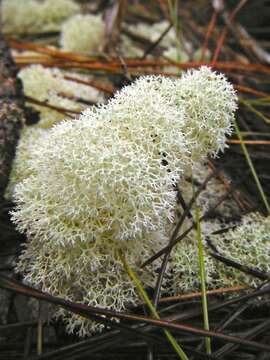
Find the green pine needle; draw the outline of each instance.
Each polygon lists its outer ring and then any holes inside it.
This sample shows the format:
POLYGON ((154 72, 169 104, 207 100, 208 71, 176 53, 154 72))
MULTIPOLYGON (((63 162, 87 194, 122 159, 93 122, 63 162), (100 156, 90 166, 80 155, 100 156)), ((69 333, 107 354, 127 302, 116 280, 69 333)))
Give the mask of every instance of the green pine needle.
MULTIPOLYGON (((160 319, 160 317, 155 307, 148 296, 142 285, 140 281, 128 264, 123 253, 121 251, 120 254, 120 258, 125 269, 130 278, 133 282, 134 283, 141 298, 147 305, 152 315, 155 319, 160 319)), ((171 333, 167 330, 165 328, 164 332, 168 340, 169 341, 181 360, 189 360, 187 356, 171 333)))
POLYGON ((270 214, 270 207, 268 201, 261 184, 255 169, 252 161, 248 152, 246 145, 244 144, 242 136, 237 123, 235 119, 234 122, 236 133, 240 141, 242 149, 253 176, 257 186, 259 192, 261 196, 263 202, 267 210, 268 214, 270 214))
MULTIPOLYGON (((201 230, 200 217, 200 213, 199 208, 196 204, 195 208, 195 212, 197 227, 196 232, 198 244, 199 265, 200 273, 201 286, 202 300, 203 313, 204 325, 204 329, 209 331, 208 305, 207 307, 207 303, 206 284, 206 275, 205 266, 204 253, 202 237, 201 230)), ((205 346, 207 354, 211 354, 211 341, 209 337, 205 337, 205 346)))

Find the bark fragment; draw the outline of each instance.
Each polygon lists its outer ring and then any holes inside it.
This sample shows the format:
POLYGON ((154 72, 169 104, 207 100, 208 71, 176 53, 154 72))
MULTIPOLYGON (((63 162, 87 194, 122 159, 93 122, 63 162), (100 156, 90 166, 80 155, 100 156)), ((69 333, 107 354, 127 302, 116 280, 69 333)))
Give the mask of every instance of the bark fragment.
POLYGON ((10 50, 1 32, 0 35, 0 199, 2 198, 7 185, 13 158, 15 154, 16 145, 19 137, 20 130, 25 122, 24 105, 22 86, 20 80, 16 77, 17 73, 17 68, 12 58, 10 50))

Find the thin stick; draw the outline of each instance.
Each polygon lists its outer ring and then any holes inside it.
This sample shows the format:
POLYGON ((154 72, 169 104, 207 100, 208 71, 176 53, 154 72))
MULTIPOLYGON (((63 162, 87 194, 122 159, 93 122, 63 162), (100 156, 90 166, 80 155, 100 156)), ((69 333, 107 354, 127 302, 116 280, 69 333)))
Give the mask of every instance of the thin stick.
POLYGON ((200 60, 203 61, 205 57, 206 52, 211 35, 215 27, 217 19, 218 12, 214 9, 211 19, 207 28, 207 29, 204 42, 203 44, 201 56, 200 60))
MULTIPOLYGON (((213 57, 212 61, 212 65, 215 65, 220 54, 221 49, 223 45, 228 32, 228 25, 226 25, 223 30, 218 40, 217 44, 213 57)), ((228 19, 229 23, 231 24, 239 11, 247 2, 247 0, 241 0, 233 10, 230 15, 228 19)))
POLYGON ((234 88, 240 92, 249 93, 256 96, 266 98, 270 98, 270 94, 260 91, 254 89, 241 85, 234 85, 234 88))
POLYGON ((67 116, 71 117, 70 113, 75 114, 80 114, 80 112, 72 110, 70 110, 57 106, 49 104, 45 102, 43 102, 28 96, 25 96, 25 100, 28 102, 39 106, 48 108, 56 111, 67 116))
MULTIPOLYGON (((159 303, 172 302, 177 302, 181 300, 185 300, 197 298, 202 296, 202 292, 194 292, 194 293, 179 295, 175 296, 165 297, 159 299, 159 303)), ((239 285, 233 287, 214 289, 216 290, 210 290, 206 291, 207 296, 208 295, 214 295, 226 293, 237 292, 250 288, 246 285, 239 285)))
MULTIPOLYGON (((219 169, 216 169, 210 173, 206 178, 203 183, 197 190, 193 195, 187 206, 185 206, 184 211, 179 220, 177 224, 169 241, 170 245, 176 238, 184 221, 197 198, 205 187, 212 177, 216 175, 219 171, 219 169)), ((164 256, 155 287, 155 290, 153 298, 154 305, 157 306, 160 294, 161 287, 166 268, 170 255, 170 250, 172 249, 169 249, 164 256)))
MULTIPOLYGON (((180 241, 187 236, 189 232, 195 228, 196 228, 197 223, 193 223, 188 229, 177 238, 170 244, 169 244, 163 248, 150 258, 144 262, 141 266, 143 268, 151 263, 157 259, 165 253, 171 249, 180 241)), ((236 183, 234 187, 233 185, 224 195, 220 197, 214 206, 203 215, 200 219, 200 221, 202 221, 206 219, 212 211, 216 209, 229 195, 235 191, 236 183)))
MULTIPOLYGON (((48 301, 54 304, 59 305, 68 310, 85 317, 99 318, 99 321, 103 322, 107 322, 109 317, 117 318, 121 320, 128 320, 136 323, 140 322, 166 329, 178 331, 206 337, 211 337, 225 341, 246 346, 265 351, 270 351, 270 346, 266 344, 248 340, 218 332, 210 331, 181 323, 176 323, 171 321, 154 319, 144 316, 128 314, 101 308, 73 302, 59 298, 53 296, 23 284, 4 275, 0 274, 0 287, 4 288, 11 291, 42 300, 48 301), (97 313, 106 317, 97 316, 97 313)), ((255 295, 258 296, 269 294, 270 290, 269 286, 256 291, 252 294, 241 297, 241 300, 248 299, 255 295)), ((230 303, 240 300, 237 299, 232 299, 226 303, 230 303)), ((216 305, 216 309, 224 304, 216 305)), ((116 327, 119 324, 115 324, 116 327)))
POLYGON ((66 75, 63 77, 67 80, 82 84, 95 88, 98 90, 102 91, 111 95, 115 92, 115 90, 112 86, 106 85, 102 85, 96 81, 88 79, 87 80, 83 79, 80 79, 75 76, 75 77, 70 75, 66 75))
POLYGON ((254 145, 270 145, 270 140, 243 140, 229 139, 231 140, 227 140, 226 143, 231 144, 237 144, 254 145))

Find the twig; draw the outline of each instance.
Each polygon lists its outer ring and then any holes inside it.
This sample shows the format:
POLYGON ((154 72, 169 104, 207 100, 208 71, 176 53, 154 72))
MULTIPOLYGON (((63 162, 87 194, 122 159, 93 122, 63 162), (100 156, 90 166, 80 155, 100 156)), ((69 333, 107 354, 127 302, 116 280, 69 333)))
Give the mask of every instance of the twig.
MULTIPOLYGON (((199 297, 201 297, 202 292, 194 292, 196 293, 186 294, 180 295, 167 297, 163 297, 159 299, 159 303, 172 302, 177 302, 182 300, 193 299, 199 297)), ((221 288, 213 290, 208 290, 207 293, 206 291, 207 295, 216 295, 226 293, 237 292, 248 289, 249 287, 246 285, 239 285, 237 286, 225 288, 221 288)))
POLYGON ((216 24, 217 18, 218 13, 216 9, 214 9, 211 19, 207 28, 207 29, 204 42, 202 48, 201 56, 200 60, 202 61, 205 59, 205 55, 207 50, 208 44, 211 36, 216 24))
MULTIPOLYGON (((196 228, 196 223, 193 223, 187 230, 178 237, 170 244, 166 246, 150 258, 144 262, 141 266, 143 268, 151 263, 157 259, 165 253, 171 249, 180 241, 187 236, 188 233, 195 228, 196 228)), ((200 222, 206 219, 212 211, 213 212, 234 190, 235 190, 236 184, 230 188, 225 194, 218 199, 215 205, 200 218, 200 222)))
MULTIPOLYGON (((169 241, 169 244, 172 244, 175 240, 183 223, 184 222, 186 217, 189 213, 193 205, 200 194, 205 188, 210 179, 220 170, 216 169, 210 173, 206 178, 203 183, 197 190, 195 194, 192 197, 188 204, 189 205, 183 207, 184 211, 179 220, 177 224, 169 241)), ((153 300, 154 305, 157 306, 158 303, 163 279, 166 269, 170 254, 171 249, 170 249, 165 253, 159 272, 157 282, 156 282, 153 300)), ((178 190, 178 194, 181 195, 179 192, 178 190)))
MULTIPOLYGON (((212 63, 210 63, 214 66, 216 63, 220 54, 220 52, 228 32, 228 26, 225 26, 218 40, 217 45, 213 56, 212 63)), ((240 0, 237 5, 233 10, 229 16, 228 18, 228 22, 231 23, 232 23, 237 14, 241 9, 247 2, 247 0, 240 0)))
POLYGON ((241 140, 232 139, 225 141, 229 144, 237 144, 254 145, 270 145, 270 141, 268 140, 241 140))
MULTIPOLYGON (((210 337, 224 341, 241 345, 264 351, 270 351, 270 346, 265 344, 264 344, 217 332, 209 331, 203 329, 180 323, 175 323, 170 321, 154 319, 148 317, 136 315, 127 314, 114 311, 72 302, 61 298, 57 298, 53 296, 32 288, 12 279, 0 274, 0 287, 4 288, 11 291, 36 298, 41 300, 45 300, 54 304, 59 305, 66 309, 82 316, 97 319, 102 322, 108 322, 106 316, 137 323, 140 322, 155 326, 162 328, 178 331, 205 337, 210 337), (103 316, 98 316, 97 314, 101 315, 103 316)), ((270 292, 270 287, 269 287, 256 291, 256 296, 261 296, 270 292)), ((128 331, 134 332, 130 327, 124 326, 128 331)), ((125 325, 116 323, 115 326, 123 326, 125 325)), ((245 298, 250 298, 247 294, 245 298)))
POLYGON ((67 109, 58 106, 52 105, 46 102, 40 101, 29 96, 25 96, 25 100, 30 103, 43 107, 45 107, 56 111, 69 117, 73 117, 69 114, 80 114, 80 112, 78 111, 67 109))

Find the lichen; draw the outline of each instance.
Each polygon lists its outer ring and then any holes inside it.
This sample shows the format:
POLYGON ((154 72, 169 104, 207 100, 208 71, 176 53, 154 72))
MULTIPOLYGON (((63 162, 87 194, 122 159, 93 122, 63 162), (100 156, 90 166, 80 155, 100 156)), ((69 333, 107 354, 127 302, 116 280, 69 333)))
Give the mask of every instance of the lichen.
MULTIPOLYGON (((141 263, 167 244, 168 238, 167 230, 173 222, 176 204, 176 185, 186 171, 190 171, 196 162, 210 153, 214 154, 224 148, 225 134, 230 132, 233 113, 236 107, 234 91, 225 78, 204 68, 189 73, 181 79, 173 80, 159 76, 142 77, 120 91, 105 105, 88 109, 75 121, 71 120, 55 125, 33 150, 34 155, 31 161, 31 175, 15 186, 14 197, 16 204, 12 217, 19 231, 26 233, 28 239, 18 265, 18 271, 22 272, 29 283, 53 294, 75 301, 123 310, 138 301, 134 289, 123 270, 118 258, 118 250, 124 251, 131 266, 138 269, 141 263), (220 127, 210 132, 217 137, 212 141, 204 141, 203 135, 208 137, 207 128, 220 127), (196 93, 195 88, 210 97, 206 99, 196 93), (217 120, 210 110, 210 103, 216 112, 217 120), (203 99, 207 102, 199 108, 198 101, 203 99), (197 136, 196 152, 191 149, 197 136)), ((96 325, 75 315, 59 312, 65 317, 68 331, 78 331, 79 335, 89 334, 97 329, 96 325)), ((140 274, 144 286, 151 286, 154 281, 156 268, 161 262, 156 262, 140 274)))
POLYGON ((3 0, 2 9, 3 18, 2 20, 4 33, 30 34, 35 33, 39 33, 59 30, 62 22, 75 13, 79 11, 79 6, 73 0, 46 0, 42 1, 32 0, 3 0))
MULTIPOLYGON (((207 246, 206 237, 208 236, 220 255, 237 263, 252 269, 256 269, 266 274, 270 274, 270 218, 261 215, 257 213, 252 213, 244 216, 238 224, 222 234, 214 235, 210 233, 223 227, 217 220, 207 221, 202 224, 204 229, 203 233, 205 254, 204 258, 205 264, 207 289, 215 289, 219 287, 226 287, 240 285, 247 285, 251 287, 259 286, 262 282, 260 279, 253 276, 217 260, 211 256, 212 249, 207 246)), ((172 293, 177 294, 192 292, 200 289, 199 266, 198 250, 196 239, 196 232, 192 231, 186 238, 176 245, 172 252, 172 259, 171 264, 172 278, 171 289, 172 293)))
POLYGON ((77 14, 68 19, 67 21, 62 24, 60 42, 61 47, 63 50, 91 54, 99 52, 104 41, 105 26, 102 20, 101 16, 88 14, 87 15, 77 14))
MULTIPOLYGON (((55 68, 45 68, 40 65, 32 65, 20 71, 18 76, 22 81, 25 94, 33 98, 46 104, 73 111, 81 111, 86 108, 84 101, 92 103, 101 102, 104 100, 103 95, 95 89, 89 86, 65 79, 65 74, 80 80, 88 81, 89 77, 75 73, 67 73, 55 68)), ((21 133, 19 141, 17 146, 15 158, 13 162, 8 186, 5 193, 7 200, 12 198, 15 185, 30 176, 33 171, 31 164, 35 157, 35 150, 39 145, 43 137, 46 137, 49 129, 57 123, 65 119, 66 114, 52 109, 48 107, 34 104, 29 104, 39 111, 40 119, 37 124, 30 126, 26 126, 21 133)))
POLYGON ((11 173, 9 178, 9 182, 5 192, 6 199, 12 199, 13 194, 15 185, 27 178, 32 174, 32 170, 31 163, 35 157, 34 149, 38 147, 44 136, 45 138, 48 134, 48 130, 34 126, 26 126, 21 132, 19 141, 17 145, 15 158, 13 160, 11 173))
MULTIPOLYGON (((32 65, 21 70, 18 75, 23 84, 25 94, 36 100, 64 109, 74 111, 81 111, 87 107, 83 102, 76 101, 79 99, 87 101, 91 103, 102 102, 103 98, 99 91, 89 86, 65 79, 65 75, 73 75, 75 78, 87 80, 87 77, 75 73, 75 74, 66 73, 56 68, 46 68, 41 65, 32 65)), ((64 119, 66 115, 60 112, 45 106, 30 104, 40 112, 40 119, 38 127, 49 128, 54 124, 64 119)))

